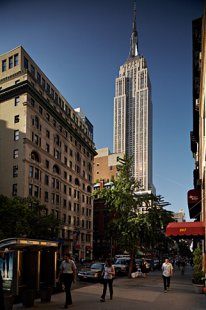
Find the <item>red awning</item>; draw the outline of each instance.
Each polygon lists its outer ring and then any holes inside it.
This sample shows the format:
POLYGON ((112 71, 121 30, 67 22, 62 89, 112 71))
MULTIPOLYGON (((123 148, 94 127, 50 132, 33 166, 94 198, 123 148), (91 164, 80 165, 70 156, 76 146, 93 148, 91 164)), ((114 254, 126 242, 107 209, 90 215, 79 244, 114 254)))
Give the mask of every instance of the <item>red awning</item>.
POLYGON ((205 226, 204 222, 172 222, 168 224, 166 228, 166 236, 174 236, 178 237, 185 236, 191 237, 200 236, 205 236, 205 226))

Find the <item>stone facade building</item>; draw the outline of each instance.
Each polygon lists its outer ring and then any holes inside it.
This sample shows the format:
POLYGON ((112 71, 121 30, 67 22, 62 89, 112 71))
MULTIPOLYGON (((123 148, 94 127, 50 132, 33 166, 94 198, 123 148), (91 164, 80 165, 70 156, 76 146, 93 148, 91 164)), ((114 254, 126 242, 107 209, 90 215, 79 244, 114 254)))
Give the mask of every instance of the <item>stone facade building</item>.
POLYGON ((48 214, 52 213, 63 222, 60 236, 64 241, 64 246, 69 250, 80 257, 90 256, 92 252, 93 234, 93 208, 91 195, 92 191, 92 180, 93 158, 96 153, 93 141, 93 127, 91 123, 85 121, 79 113, 73 109, 67 101, 22 47, 18 47, 0 56, 0 173, 2 177, 0 183, 0 194, 10 197, 17 195, 21 197, 33 197, 45 205, 48 214))

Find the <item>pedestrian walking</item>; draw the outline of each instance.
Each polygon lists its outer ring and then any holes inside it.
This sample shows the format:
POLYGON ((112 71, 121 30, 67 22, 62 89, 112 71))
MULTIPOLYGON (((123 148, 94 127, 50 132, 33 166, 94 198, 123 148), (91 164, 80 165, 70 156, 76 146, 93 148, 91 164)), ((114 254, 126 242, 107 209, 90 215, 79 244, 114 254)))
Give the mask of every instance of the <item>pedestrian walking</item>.
POLYGON ((149 272, 149 269, 148 262, 145 260, 144 259, 141 265, 141 271, 144 278, 146 277, 149 272))
POLYGON ((169 291, 170 285, 170 281, 171 277, 173 274, 173 267, 168 258, 165 258, 165 262, 162 265, 162 275, 164 287, 164 292, 166 293, 168 289, 169 291))
POLYGON ((72 305, 71 289, 72 281, 75 285, 76 281, 76 266, 74 262, 71 258, 71 256, 69 253, 65 253, 64 255, 64 259, 60 265, 60 268, 58 277, 57 279, 59 283, 60 279, 61 275, 62 275, 65 288, 66 297, 64 307, 65 309, 68 308, 68 305, 72 305))
POLYGON ((107 289, 107 286, 109 286, 110 298, 111 301, 113 297, 113 279, 115 275, 115 269, 112 263, 111 259, 107 259, 105 263, 104 269, 103 272, 103 292, 100 300, 101 302, 105 302, 105 298, 107 289))
POLYGON ((181 267, 181 275, 184 275, 185 273, 185 268, 186 264, 185 259, 182 259, 180 263, 181 267))

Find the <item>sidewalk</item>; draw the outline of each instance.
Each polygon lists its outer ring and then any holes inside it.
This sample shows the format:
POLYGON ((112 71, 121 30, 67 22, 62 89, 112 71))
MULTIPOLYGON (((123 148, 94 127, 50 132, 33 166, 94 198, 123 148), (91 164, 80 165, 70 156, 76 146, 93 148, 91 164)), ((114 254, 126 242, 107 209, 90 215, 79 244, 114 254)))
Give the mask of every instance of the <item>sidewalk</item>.
MULTIPOLYGON (((192 275, 190 267, 186 267, 186 274, 182 276, 179 271, 175 271, 174 276, 171 280, 171 290, 164 294, 161 273, 160 271, 151 272, 147 278, 143 278, 129 279, 125 277, 114 279, 114 298, 111 302, 108 298, 110 294, 107 294, 107 298, 105 303, 101 303, 99 300, 102 292, 102 285, 98 283, 98 284, 85 285, 84 287, 78 288, 72 290, 73 303, 72 307, 67 307, 69 308, 82 310, 88 309, 103 310, 115 310, 113 309, 123 310, 127 309, 132 310, 159 310, 163 309, 170 310, 202 310, 206 308, 206 294, 196 294, 191 281, 192 275)), ((34 307, 28 308, 32 310, 46 310, 59 309, 63 308, 65 296, 65 293, 59 293, 52 296, 51 302, 46 304, 41 303, 39 299, 35 300, 34 307)), ((13 310, 25 309, 22 304, 14 305, 13 310)))

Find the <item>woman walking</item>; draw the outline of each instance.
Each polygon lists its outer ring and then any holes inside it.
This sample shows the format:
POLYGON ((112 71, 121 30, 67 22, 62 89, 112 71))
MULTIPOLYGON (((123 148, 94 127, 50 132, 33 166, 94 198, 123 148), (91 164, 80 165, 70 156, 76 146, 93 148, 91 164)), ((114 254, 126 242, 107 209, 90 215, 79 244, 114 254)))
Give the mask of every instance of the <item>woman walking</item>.
POLYGON ((115 275, 115 270, 113 265, 111 259, 107 259, 105 263, 105 264, 103 272, 103 292, 100 300, 101 302, 105 302, 105 298, 107 289, 107 285, 109 286, 110 298, 111 301, 113 297, 113 278, 115 275))

